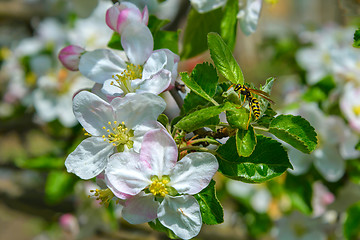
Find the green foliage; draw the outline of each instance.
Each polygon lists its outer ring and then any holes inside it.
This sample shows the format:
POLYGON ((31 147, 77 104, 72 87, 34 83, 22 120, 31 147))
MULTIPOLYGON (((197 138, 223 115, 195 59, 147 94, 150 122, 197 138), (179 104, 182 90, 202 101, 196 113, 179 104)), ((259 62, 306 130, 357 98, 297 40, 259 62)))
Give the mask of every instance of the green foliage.
POLYGON ((64 167, 64 159, 60 157, 42 156, 39 157, 27 159, 17 159, 15 163, 20 168, 33 169, 40 170, 59 169, 63 169, 64 167))
POLYGON ((178 54, 178 40, 180 32, 179 31, 175 32, 171 31, 163 31, 161 30, 153 34, 154 42, 154 50, 161 49, 166 49, 166 48, 170 50, 176 54, 178 54))
POLYGON ((195 56, 203 52, 207 49, 207 41, 206 37, 209 32, 220 32, 220 23, 219 19, 221 19, 222 15, 221 9, 217 9, 203 14, 198 13, 195 9, 191 9, 187 19, 187 23, 185 29, 183 43, 183 49, 181 55, 181 59, 187 59, 195 56))
POLYGON ((219 171, 223 173, 226 176, 233 179, 251 183, 259 183, 264 182, 280 175, 289 168, 293 168, 288 158, 287 153, 281 145, 281 144, 276 141, 261 135, 257 135, 257 144, 252 154, 248 157, 240 157, 235 149, 236 149, 236 141, 235 137, 231 137, 225 144, 221 145, 217 151, 217 156, 219 163, 219 171))
POLYGON ((184 100, 184 104, 182 108, 182 114, 187 113, 192 109, 197 107, 203 105, 207 104, 209 100, 209 102, 216 102, 212 98, 215 94, 217 86, 218 80, 216 69, 212 65, 208 63, 204 63, 202 64, 198 64, 193 70, 190 76, 186 73, 181 73, 182 79, 187 86, 191 89, 191 92, 186 96, 184 100))
POLYGON ((357 48, 360 48, 360 28, 356 30, 354 34, 354 41, 353 46, 357 48))
POLYGON ((170 22, 170 20, 164 19, 159 19, 155 16, 153 15, 151 15, 149 16, 148 27, 152 34, 156 34, 160 29, 170 22))
POLYGON ((210 51, 211 57, 213 60, 217 69, 223 76, 229 80, 234 84, 244 84, 244 78, 243 74, 230 49, 223 40, 219 34, 215 33, 208 33, 208 46, 210 51))
MULTIPOLYGON (((272 89, 275 78, 271 77, 267 79, 265 85, 260 87, 260 90, 265 92, 269 94, 270 94, 272 89)), ((261 117, 264 112, 265 112, 268 107, 269 103, 268 100, 265 99, 261 97, 259 97, 258 100, 260 104, 260 107, 261 117)))
POLYGON ((215 184, 215 180, 211 180, 210 184, 204 189, 199 193, 193 196, 197 199, 198 203, 199 202, 202 218, 202 220, 204 224, 213 225, 222 223, 224 221, 223 216, 223 209, 219 201, 216 196, 215 184))
POLYGON ((121 37, 118 32, 113 32, 112 36, 107 45, 110 48, 118 50, 123 50, 121 43, 121 37))
POLYGON ((228 44, 229 48, 233 50, 235 45, 236 37, 236 30, 238 21, 237 16, 239 9, 239 1, 237 0, 228 0, 224 9, 224 15, 221 21, 220 29, 221 33, 221 35, 226 43, 228 44))
POLYGON ((318 82, 314 85, 310 86, 308 90, 304 93, 303 98, 305 100, 311 102, 317 102, 321 101, 326 100, 331 90, 332 90, 337 86, 333 77, 329 75, 325 77, 318 82))
POLYGON ((175 126, 177 128, 190 132, 203 127, 208 126, 213 126, 218 124, 219 123, 219 119, 218 115, 222 112, 227 110, 231 108, 231 104, 230 103, 226 103, 218 106, 214 106, 203 109, 193 112, 179 120, 175 126))
POLYGON ((168 117, 164 114, 160 114, 157 120, 158 121, 165 127, 167 127, 169 123, 169 121, 168 117))
POLYGON ((257 141, 253 127, 250 125, 248 129, 249 130, 239 129, 237 130, 236 137, 236 147, 238 155, 241 156, 247 157, 251 155, 255 148, 257 141))
POLYGON ((291 174, 288 174, 286 178, 285 189, 286 187, 286 193, 287 193, 294 208, 295 208, 306 214, 310 214, 312 211, 312 202, 311 204, 312 196, 312 189, 311 182, 307 181, 309 180, 302 176, 295 176, 291 174))
POLYGON ((261 117, 257 122, 258 124, 267 128, 269 128, 270 124, 270 123, 274 118, 274 117, 277 113, 270 107, 268 107, 265 111, 261 117))
POLYGON ((313 127, 309 123, 308 121, 303 118, 299 116, 287 115, 278 115, 270 124, 270 132, 280 139, 286 142, 291 145, 295 148, 305 153, 310 153, 316 148, 317 144, 317 135, 313 127))
POLYGON ((343 226, 343 230, 345 239, 350 240, 355 240, 360 238, 360 230, 359 232, 360 226, 360 202, 358 202, 350 207, 347 211, 345 221, 343 226))
POLYGON ((47 179, 45 187, 45 199, 48 203, 53 204, 61 202, 62 200, 72 192, 76 179, 73 175, 68 173, 64 171, 51 171, 48 176, 47 179))
POLYGON ((156 220, 149 222, 148 223, 151 228, 157 231, 165 233, 170 239, 179 239, 179 237, 172 232, 174 231, 172 231, 161 224, 159 220, 157 218, 156 220))
POLYGON ((242 107, 241 108, 235 107, 235 105, 233 105, 233 107, 230 109, 226 111, 226 117, 229 124, 232 128, 244 129, 245 131, 248 126, 247 125, 247 124, 249 116, 249 111, 246 109, 242 107))

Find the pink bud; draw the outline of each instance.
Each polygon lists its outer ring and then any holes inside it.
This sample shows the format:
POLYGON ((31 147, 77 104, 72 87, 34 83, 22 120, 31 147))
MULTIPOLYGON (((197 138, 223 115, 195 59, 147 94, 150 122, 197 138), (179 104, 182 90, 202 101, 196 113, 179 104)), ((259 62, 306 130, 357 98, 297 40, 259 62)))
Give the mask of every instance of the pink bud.
POLYGON ((117 3, 108 9, 106 13, 106 24, 113 30, 119 33, 120 34, 127 24, 132 23, 142 23, 147 25, 149 17, 148 11, 147 7, 145 7, 142 13, 137 7, 137 6, 129 2, 122 2, 121 4, 117 3))
POLYGON ((85 49, 81 47, 74 45, 69 45, 61 50, 58 55, 59 59, 64 66, 65 67, 70 70, 73 71, 78 71, 79 69, 79 65, 80 57, 85 51, 85 49))

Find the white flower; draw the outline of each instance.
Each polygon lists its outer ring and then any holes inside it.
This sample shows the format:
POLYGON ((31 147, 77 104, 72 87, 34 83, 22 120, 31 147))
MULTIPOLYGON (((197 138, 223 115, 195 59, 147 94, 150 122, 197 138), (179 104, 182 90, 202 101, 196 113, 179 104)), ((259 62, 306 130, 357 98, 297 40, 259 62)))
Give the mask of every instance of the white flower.
POLYGON ((317 132, 319 141, 318 148, 310 154, 305 154, 293 148, 289 148, 288 152, 290 160, 294 167, 294 170, 288 170, 295 174, 303 174, 308 168, 313 160, 315 166, 322 176, 328 181, 334 182, 339 180, 343 175, 345 171, 345 159, 351 159, 360 156, 360 153, 354 149, 358 139, 345 124, 341 118, 337 116, 325 116, 315 103, 313 104, 302 104, 298 114, 307 119, 317 132))
MULTIPOLYGON (((244 1, 239 1, 240 9, 237 15, 239 21, 240 27, 244 34, 249 35, 256 30, 262 6, 262 0, 246 0, 245 4, 244 1)), ((192 5, 199 13, 204 13, 216 9, 225 5, 228 0, 190 0, 192 5)))
POLYGON ((218 168, 218 164, 216 159, 212 154, 204 152, 190 153, 177 162, 178 152, 175 141, 165 130, 153 130, 145 134, 141 149, 140 154, 128 152, 119 153, 111 156, 105 174, 108 186, 116 196, 122 199, 127 199, 122 212, 124 219, 133 224, 145 223, 158 218, 162 225, 170 229, 180 238, 189 239, 197 235, 201 229, 202 221, 199 205, 197 201, 192 195, 197 194, 208 185, 218 168), (147 189, 148 194, 142 190, 147 189))
POLYGON ((107 95, 115 97, 118 96, 123 96, 129 93, 137 93, 148 92, 158 94, 164 91, 170 86, 174 84, 177 74, 177 66, 179 57, 167 49, 162 49, 153 51, 153 38, 149 29, 144 24, 129 24, 123 32, 121 36, 122 45, 128 59, 123 59, 113 51, 106 49, 100 49, 93 51, 84 53, 80 59, 79 69, 82 74, 92 80, 103 85, 102 91, 107 95))
POLYGON ((166 104, 162 98, 152 94, 147 93, 130 95, 123 98, 115 98, 109 103, 100 98, 94 94, 86 91, 82 91, 75 96, 73 100, 73 110, 76 117, 90 137, 82 141, 79 145, 67 158, 65 164, 67 168, 68 172, 72 172, 84 179, 89 179, 94 177, 101 173, 105 168, 107 164, 109 156, 118 151, 126 151, 130 150, 139 151, 142 139, 145 133, 152 129, 161 128, 161 124, 156 121, 158 116, 165 108, 166 104))
POLYGON ((358 132, 360 132, 360 87, 356 87, 351 83, 347 83, 349 84, 345 85, 344 91, 342 96, 340 100, 340 106, 343 113, 345 117, 348 121, 351 128, 358 132))

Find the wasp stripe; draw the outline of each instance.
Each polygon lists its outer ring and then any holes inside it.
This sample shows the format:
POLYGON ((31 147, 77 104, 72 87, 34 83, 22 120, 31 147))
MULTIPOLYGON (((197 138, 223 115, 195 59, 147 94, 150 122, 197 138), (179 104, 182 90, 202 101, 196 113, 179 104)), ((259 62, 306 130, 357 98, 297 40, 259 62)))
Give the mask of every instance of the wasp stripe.
POLYGON ((251 98, 250 101, 250 106, 256 118, 256 119, 260 117, 260 108, 259 103, 256 98, 251 98))

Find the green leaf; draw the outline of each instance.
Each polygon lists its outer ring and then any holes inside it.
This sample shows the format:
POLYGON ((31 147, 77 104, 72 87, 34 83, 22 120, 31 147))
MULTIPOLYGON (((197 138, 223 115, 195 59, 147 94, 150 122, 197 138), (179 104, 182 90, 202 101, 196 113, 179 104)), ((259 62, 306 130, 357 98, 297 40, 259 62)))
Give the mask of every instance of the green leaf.
POLYGON ((269 131, 273 134, 278 138, 286 142, 291 145, 295 148, 305 153, 309 153, 316 149, 317 145, 317 135, 314 128, 310 124, 307 120, 299 116, 287 115, 280 115, 273 119, 270 125, 269 131))
POLYGON ((236 39, 236 35, 237 25, 238 21, 237 16, 239 9, 239 1, 237 0, 228 0, 224 9, 224 16, 221 21, 221 27, 220 25, 221 31, 221 35, 226 43, 227 43, 230 49, 233 50, 235 45, 236 39))
POLYGON ((156 219, 153 221, 148 222, 149 226, 153 229, 157 231, 165 233, 170 239, 179 239, 179 237, 173 233, 173 231, 169 229, 162 225, 158 219, 156 219))
POLYGON ((354 34, 354 41, 353 46, 357 48, 360 48, 360 28, 356 30, 354 34))
POLYGON ((30 169, 42 170, 57 169, 63 169, 64 167, 64 160, 65 159, 61 158, 46 156, 40 156, 40 157, 29 159, 22 159, 20 158, 15 161, 16 165, 21 168, 30 169))
MULTIPOLYGON (((265 92, 269 94, 270 95, 275 79, 276 78, 271 77, 267 79, 265 85, 260 87, 260 90, 265 92)), ((258 99, 260 106, 260 110, 261 114, 260 118, 261 118, 264 112, 265 112, 269 105, 269 101, 261 97, 258 97, 258 99)))
POLYGON ((360 141, 356 144, 355 149, 359 151, 360 151, 360 141))
POLYGON ((227 142, 219 147, 217 151, 218 155, 217 156, 219 163, 219 171, 223 173, 227 177, 249 183, 259 183, 264 182, 273 178, 279 176, 289 168, 293 168, 288 158, 287 153, 280 143, 276 141, 261 135, 257 135, 257 144, 252 154, 248 157, 239 157, 236 148, 236 141, 235 137, 231 137, 227 142))
POLYGON ((270 107, 268 107, 265 111, 261 117, 257 122, 257 124, 258 124, 267 128, 269 128, 270 124, 270 123, 274 118, 274 117, 277 113, 270 107))
POLYGON ((110 48, 119 50, 123 50, 121 43, 121 37, 117 32, 113 32, 112 36, 107 45, 110 48))
POLYGON ((248 128, 247 124, 249 117, 249 111, 243 107, 239 108, 235 107, 238 105, 232 105, 234 106, 230 109, 226 111, 226 117, 229 124, 232 128, 242 129, 246 130, 248 128))
POLYGON ((168 117, 164 114, 160 114, 157 120, 159 122, 165 127, 167 127, 169 123, 169 121, 168 117))
POLYGON ((190 11, 187 18, 187 23, 185 28, 183 44, 183 49, 181 55, 181 59, 187 59, 195 56, 207 50, 207 34, 210 32, 220 32, 220 20, 222 17, 222 11, 220 8, 203 14, 198 13, 196 10, 192 9, 190 11))
POLYGON ((257 140, 255 134, 253 127, 250 125, 248 129, 249 130, 239 129, 237 130, 236 137, 236 147, 238 155, 241 156, 247 157, 251 155, 255 148, 257 140))
POLYGON ((171 50, 173 53, 178 54, 178 45, 179 31, 173 32, 175 31, 157 31, 154 35, 153 33, 154 43, 154 50, 158 49, 162 49, 165 48, 171 50))
POLYGON ((208 103, 209 99, 211 99, 215 94, 217 86, 218 80, 216 69, 212 65, 208 63, 204 63, 202 64, 198 64, 193 70, 190 77, 185 73, 184 82, 187 84, 190 89, 194 89, 185 97, 184 102, 182 109, 182 114, 183 114, 194 108, 198 106, 202 106, 208 103), (189 81, 187 83, 185 81, 189 81), (204 97, 201 96, 204 95, 204 97))
POLYGON ((151 15, 149 16, 148 27, 149 29, 153 35, 157 32, 161 30, 160 29, 170 22, 170 20, 166 19, 158 19, 155 15, 151 15))
POLYGON ((198 95, 202 97, 208 101, 217 104, 215 100, 210 97, 202 88, 202 87, 198 85, 196 81, 185 72, 181 72, 180 75, 182 80, 191 90, 192 91, 198 95))
POLYGON ((313 193, 311 182, 307 181, 309 180, 302 176, 295 176, 291 174, 287 174, 285 185, 286 191, 288 195, 294 208, 295 208, 306 214, 310 214, 312 211, 312 191, 313 193))
POLYGON ((215 180, 211 180, 210 184, 204 189, 199 193, 195 195, 194 196, 199 203, 201 212, 202 220, 204 224, 213 225, 222 223, 224 221, 223 216, 223 209, 220 202, 219 201, 216 196, 215 184, 215 180))
POLYGON ((346 166, 346 172, 348 176, 349 179, 356 184, 359 184, 360 186, 360 161, 354 160, 352 161, 347 161, 346 166))
POLYGON ((359 232, 360 226, 360 202, 358 202, 350 207, 346 212, 346 215, 343 227, 343 230, 345 239, 350 240, 355 240, 360 238, 360 230, 359 232))
POLYGON ((233 56, 231 51, 225 43, 219 34, 215 33, 208 33, 208 46, 210 51, 211 57, 213 60, 217 69, 223 76, 229 80, 234 84, 244 84, 244 79, 243 74, 238 64, 233 56))
POLYGON ((64 171, 53 171, 51 172, 50 172, 47 178, 45 188, 45 199, 48 203, 53 204, 58 203, 61 201, 72 192, 76 179, 70 174, 64 171))
POLYGON ((175 126, 176 127, 180 129, 182 129, 188 132, 189 132, 193 131, 202 127, 214 125, 218 124, 219 120, 218 116, 221 112, 225 111, 230 108, 231 108, 231 104, 227 103, 218 106, 214 106, 202 109, 194 112, 184 117, 180 120, 179 120, 175 126))

